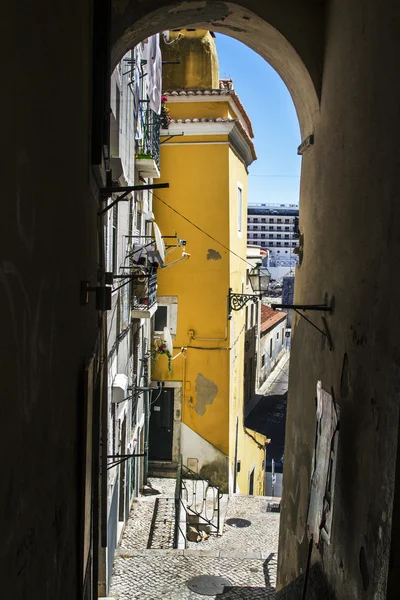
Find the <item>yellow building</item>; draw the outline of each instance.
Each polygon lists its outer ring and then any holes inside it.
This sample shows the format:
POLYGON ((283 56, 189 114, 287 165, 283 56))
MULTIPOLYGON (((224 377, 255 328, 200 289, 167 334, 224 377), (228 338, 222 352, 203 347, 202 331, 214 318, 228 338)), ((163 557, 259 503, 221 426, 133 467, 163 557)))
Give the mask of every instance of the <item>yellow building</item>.
POLYGON ((167 357, 158 354, 152 369, 153 382, 165 382, 165 387, 154 392, 150 423, 150 461, 175 462, 181 453, 185 464, 222 487, 223 491, 264 494, 265 437, 244 427, 243 413, 245 310, 233 313, 229 321, 227 302, 228 288, 241 293, 246 286, 246 263, 247 167, 256 158, 252 140, 253 134, 250 121, 229 80, 219 80, 217 55, 213 37, 208 31, 171 32, 168 42, 163 48, 163 60, 172 61, 179 55, 181 64, 164 68, 163 84, 171 121, 161 147, 161 181, 168 182, 170 187, 155 193, 153 207, 156 221, 165 236, 177 231, 186 241, 190 259, 160 272, 157 292, 159 308, 154 319, 155 339, 163 339, 163 326, 168 326, 172 336, 174 349, 170 372, 167 357), (165 86, 173 81, 173 88, 165 86))

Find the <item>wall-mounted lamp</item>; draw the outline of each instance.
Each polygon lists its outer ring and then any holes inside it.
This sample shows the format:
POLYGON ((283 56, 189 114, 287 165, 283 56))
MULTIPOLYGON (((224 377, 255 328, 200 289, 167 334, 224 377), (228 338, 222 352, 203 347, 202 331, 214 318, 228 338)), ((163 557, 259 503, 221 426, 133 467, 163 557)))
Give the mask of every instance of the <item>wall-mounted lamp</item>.
POLYGON ((231 288, 229 288, 228 295, 228 318, 231 318, 231 312, 241 310, 247 303, 251 301, 255 303, 267 293, 268 287, 271 277, 271 275, 268 270, 260 264, 258 264, 252 269, 248 275, 248 278, 254 294, 249 294, 233 293, 231 288))

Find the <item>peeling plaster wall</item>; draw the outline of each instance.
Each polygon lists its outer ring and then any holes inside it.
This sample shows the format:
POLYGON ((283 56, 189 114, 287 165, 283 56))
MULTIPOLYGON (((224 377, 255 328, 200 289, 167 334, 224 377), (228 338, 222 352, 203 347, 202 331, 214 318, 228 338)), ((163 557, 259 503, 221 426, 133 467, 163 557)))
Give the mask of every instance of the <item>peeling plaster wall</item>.
POLYGON ((206 411, 207 405, 211 405, 218 393, 218 388, 216 384, 212 381, 200 373, 198 373, 195 382, 195 400, 193 406, 194 409, 199 416, 203 416, 206 411))

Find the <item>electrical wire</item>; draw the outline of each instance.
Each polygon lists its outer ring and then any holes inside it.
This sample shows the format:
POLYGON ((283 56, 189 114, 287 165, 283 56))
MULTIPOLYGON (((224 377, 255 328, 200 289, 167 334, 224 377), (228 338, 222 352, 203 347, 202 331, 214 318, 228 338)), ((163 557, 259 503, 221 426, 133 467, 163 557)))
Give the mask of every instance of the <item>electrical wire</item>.
POLYGON ((150 191, 153 197, 157 198, 157 199, 190 224, 208 237, 217 243, 226 250, 244 262, 252 268, 254 268, 254 265, 236 253, 228 247, 214 237, 192 221, 170 205, 159 197, 152 191, 150 191))

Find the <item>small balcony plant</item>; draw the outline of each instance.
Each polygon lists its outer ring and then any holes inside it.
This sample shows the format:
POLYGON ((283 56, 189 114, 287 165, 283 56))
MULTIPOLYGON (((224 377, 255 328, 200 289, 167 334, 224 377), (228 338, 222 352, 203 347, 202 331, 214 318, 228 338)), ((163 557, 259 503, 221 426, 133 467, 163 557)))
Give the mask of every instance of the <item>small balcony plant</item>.
POLYGON ((161 95, 161 111, 160 115, 161 123, 161 128, 164 129, 168 129, 171 119, 170 115, 170 111, 166 104, 167 100, 167 97, 163 95, 162 97, 161 95))
POLYGON ((166 345, 164 341, 159 340, 155 340, 154 345, 154 346, 151 351, 151 356, 153 364, 154 363, 159 355, 166 355, 168 360, 168 371, 172 373, 172 358, 171 354, 168 350, 166 345))

